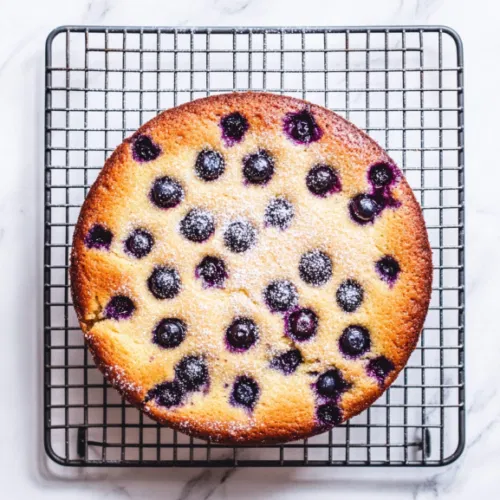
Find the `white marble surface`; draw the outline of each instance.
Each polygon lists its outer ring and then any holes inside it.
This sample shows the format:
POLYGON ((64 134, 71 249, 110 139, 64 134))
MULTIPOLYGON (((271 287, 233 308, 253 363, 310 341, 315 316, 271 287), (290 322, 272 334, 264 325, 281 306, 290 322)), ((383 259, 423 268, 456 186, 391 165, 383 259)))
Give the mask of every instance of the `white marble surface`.
POLYGON ((0 187, 0 307, 3 331, 0 358, 2 409, 0 416, 0 485, 2 498, 96 498, 229 499, 264 498, 297 499, 301 498, 400 499, 467 499, 481 496, 498 499, 500 455, 500 393, 497 389, 500 342, 495 314, 500 268, 495 262, 500 236, 498 192, 499 170, 495 153, 498 116, 500 109, 498 94, 500 40, 497 36, 495 1, 419 0, 343 0, 198 0, 179 2, 164 0, 121 1, 117 0, 22 0, 16 1, 1 1, 0 30, 0 130, 3 163, 0 187), (45 37, 53 27, 64 24, 153 25, 328 25, 425 24, 448 24, 458 31, 465 42, 466 84, 467 321, 467 447, 462 457, 449 467, 437 469, 294 469, 180 470, 64 469, 46 461, 42 448, 41 379, 41 316, 43 184, 43 54, 45 37))

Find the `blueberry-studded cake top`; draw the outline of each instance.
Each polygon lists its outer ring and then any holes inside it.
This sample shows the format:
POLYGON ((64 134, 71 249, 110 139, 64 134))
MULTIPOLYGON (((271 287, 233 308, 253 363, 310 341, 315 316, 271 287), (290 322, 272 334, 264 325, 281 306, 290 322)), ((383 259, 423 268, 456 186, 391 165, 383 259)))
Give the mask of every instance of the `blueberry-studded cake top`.
POLYGON ((312 435, 350 418, 374 401, 394 379, 414 347, 424 320, 430 293, 432 259, 420 209, 400 170, 382 149, 352 125, 328 110, 299 100, 268 94, 229 94, 201 100, 167 111, 148 123, 115 151, 94 185, 84 205, 75 233, 71 271, 75 306, 90 349, 108 378, 126 397, 158 420, 195 435, 219 441, 280 441, 312 435))

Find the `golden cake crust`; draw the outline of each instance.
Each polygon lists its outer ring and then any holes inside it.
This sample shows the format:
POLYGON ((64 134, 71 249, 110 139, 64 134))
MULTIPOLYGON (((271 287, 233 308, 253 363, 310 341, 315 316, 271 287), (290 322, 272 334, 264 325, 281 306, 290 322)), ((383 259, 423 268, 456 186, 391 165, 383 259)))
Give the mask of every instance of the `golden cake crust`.
POLYGON ((368 167, 379 162, 393 163, 384 150, 359 129, 331 111, 298 99, 264 93, 240 93, 208 97, 165 111, 141 127, 136 134, 148 135, 161 149, 161 155, 151 162, 139 163, 132 156, 133 137, 126 140, 111 155, 84 202, 74 234, 70 273, 74 306, 88 346, 100 370, 122 395, 157 421, 189 434, 219 442, 282 442, 310 436, 326 429, 316 421, 317 398, 313 389, 314 376, 333 366, 340 370, 350 387, 337 401, 344 422, 372 404, 395 379, 416 346, 430 300, 432 275, 432 257, 421 209, 402 174, 390 191, 398 206, 384 209, 373 224, 359 225, 349 218, 348 203, 356 194, 369 191, 368 167), (315 340, 298 345, 283 333, 283 316, 269 311, 262 298, 262 289, 274 278, 287 278, 297 287, 301 305, 317 311, 320 325, 315 340), (207 360, 211 381, 207 390, 190 393, 183 405, 167 409, 146 396, 158 384, 174 378, 174 367, 184 355, 200 354, 207 360), (297 267, 299 256, 311 248, 320 248, 332 256, 333 276, 323 287, 311 287, 301 281, 297 267), (231 353, 224 347, 224 332, 233 316, 252 316, 259 326, 260 336, 257 346, 244 353, 231 353), (276 160, 276 172, 268 186, 243 186, 241 170, 241 158, 259 148, 268 150, 276 160), (203 244, 189 242, 176 230, 181 219, 191 207, 203 207, 215 214, 216 234, 203 244), (236 255, 224 247, 221 227, 238 217, 245 217, 258 228, 258 242, 250 251, 236 255), (339 172, 342 191, 325 199, 311 196, 303 179, 314 164, 330 164, 339 172), (147 279, 155 265, 173 264, 181 276, 182 291, 176 298, 159 301, 148 290, 147 279), (306 109, 311 113, 323 133, 320 139, 307 145, 296 144, 282 132, 286 115, 306 109), (194 266, 207 254, 220 255, 229 266, 229 278, 223 289, 204 290, 194 275, 194 266), (165 211, 154 207, 147 196, 153 180, 166 174, 180 181, 185 191, 184 201, 176 207, 165 211), (177 349, 161 349, 151 341, 151 332, 161 317, 178 316, 189 326, 185 341, 177 349), (371 333, 371 350, 357 360, 341 355, 337 342, 346 325, 363 324, 371 333), (285 196, 294 205, 296 216, 287 232, 263 227, 263 209, 271 196, 285 196), (251 413, 229 403, 232 380, 241 374, 253 376, 261 388, 259 401, 251 413), (195 156, 206 146, 217 150, 225 157, 226 171, 216 182, 203 182, 194 173, 195 156), (156 237, 153 252, 138 261, 122 252, 124 238, 135 227, 146 227, 156 237), (335 303, 335 291, 345 278, 354 278, 364 287, 365 297, 362 307, 347 315, 335 303), (239 111, 250 125, 242 142, 228 146, 221 139, 220 118, 239 111), (270 355, 294 347, 299 348, 304 360, 295 373, 287 376, 269 367, 270 355), (118 321, 104 317, 105 306, 114 295, 127 295, 137 308, 131 319, 118 321), (373 262, 385 255, 394 255, 402 271, 392 287, 378 277, 373 262), (110 229, 114 237, 108 251, 86 247, 85 237, 96 223, 110 229), (382 382, 366 372, 369 360, 380 354, 391 360, 395 367, 382 382))

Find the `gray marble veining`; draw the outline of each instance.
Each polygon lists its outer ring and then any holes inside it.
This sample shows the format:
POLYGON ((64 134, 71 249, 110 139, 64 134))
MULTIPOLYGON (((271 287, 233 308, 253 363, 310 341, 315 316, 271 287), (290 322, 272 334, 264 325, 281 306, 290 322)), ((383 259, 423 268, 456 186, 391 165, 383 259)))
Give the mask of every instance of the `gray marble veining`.
POLYGON ((108 0, 47 0, 43 2, 24 0, 3 6, 0 52, 0 134, 4 151, 0 195, 0 255, 2 272, 0 309, 3 320, 3 341, 0 353, 1 382, 4 410, 0 415, 0 475, 6 498, 88 498, 215 499, 294 498, 407 499, 425 500, 439 498, 456 500, 497 496, 500 440, 500 397, 497 384, 500 347, 496 316, 500 273, 496 260, 500 237, 498 191, 499 174, 496 159, 498 100, 495 93, 500 74, 494 63, 500 48, 492 3, 485 0, 470 1, 465 15, 465 2, 453 0, 322 1, 318 0, 195 0, 187 2, 108 0), (431 470, 325 469, 120 470, 62 469, 47 461, 41 449, 40 375, 41 371, 41 272, 43 180, 43 46, 47 33, 58 24, 102 24, 124 25, 275 25, 446 24, 458 29, 466 44, 467 150, 467 254, 468 274, 467 303, 469 310, 467 322, 467 446, 461 459, 447 468, 431 470))

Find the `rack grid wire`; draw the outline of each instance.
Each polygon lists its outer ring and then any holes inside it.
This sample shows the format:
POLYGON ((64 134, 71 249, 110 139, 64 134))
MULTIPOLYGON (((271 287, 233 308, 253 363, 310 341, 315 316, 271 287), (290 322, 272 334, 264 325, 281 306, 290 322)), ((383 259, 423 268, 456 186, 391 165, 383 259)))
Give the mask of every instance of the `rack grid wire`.
POLYGON ((463 78, 461 39, 446 27, 284 28, 155 28, 70 26, 58 28, 48 36, 46 48, 44 311, 44 433, 46 453, 59 464, 81 466, 215 466, 442 465, 452 462, 463 450, 465 438, 464 379, 464 211, 463 78), (159 426, 120 398, 99 373, 86 349, 71 302, 68 267, 73 228, 85 196, 107 158, 119 143, 160 111, 203 96, 245 90, 268 91, 303 98, 336 111, 366 131, 385 148, 404 171, 422 207, 433 251, 434 277, 431 304, 420 342, 395 383, 371 408, 330 432, 290 444, 254 447, 215 445, 159 426))

